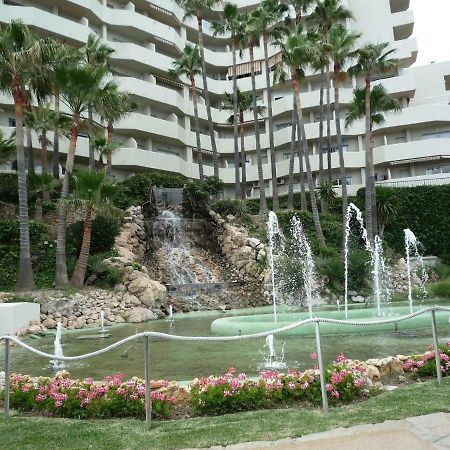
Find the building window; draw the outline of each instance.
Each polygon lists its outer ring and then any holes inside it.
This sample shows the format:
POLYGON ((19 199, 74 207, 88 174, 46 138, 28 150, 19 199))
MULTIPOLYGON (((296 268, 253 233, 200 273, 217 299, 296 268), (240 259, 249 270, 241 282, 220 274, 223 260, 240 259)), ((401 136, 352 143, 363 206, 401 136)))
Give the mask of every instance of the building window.
POLYGON ((292 122, 287 122, 289 123, 276 124, 275 126, 277 131, 283 129, 287 128, 292 126, 292 122))
POLYGON ((424 133, 422 135, 422 140, 437 139, 450 139, 450 131, 440 131, 442 132, 424 133))
MULTIPOLYGON (((283 160, 289 160, 290 158, 290 153, 284 153, 283 156, 283 160)), ((298 158, 299 157, 299 153, 297 152, 294 153, 294 158, 298 158)))
MULTIPOLYGON (((331 148, 331 153, 337 153, 338 151, 339 150, 337 145, 332 145, 331 148)), ((348 152, 349 150, 349 145, 344 143, 342 146, 343 152, 348 152)), ((323 149, 324 154, 326 154, 329 148, 325 147, 323 149)))
POLYGON ((444 75, 445 89, 448 91, 450 91, 450 75, 446 75, 445 77, 444 75))
POLYGON ((16 122, 15 118, 8 118, 8 126, 10 127, 14 127, 16 126, 16 122))
MULTIPOLYGON (((337 179, 333 179, 332 182, 333 186, 342 186, 341 179, 339 178, 335 178, 337 179)), ((348 176, 347 178, 346 176, 346 182, 347 186, 351 186, 352 184, 352 176, 348 176)))
POLYGON ((444 166, 439 166, 428 168, 426 170, 426 175, 431 175, 446 174, 450 174, 450 165, 446 165, 444 166))

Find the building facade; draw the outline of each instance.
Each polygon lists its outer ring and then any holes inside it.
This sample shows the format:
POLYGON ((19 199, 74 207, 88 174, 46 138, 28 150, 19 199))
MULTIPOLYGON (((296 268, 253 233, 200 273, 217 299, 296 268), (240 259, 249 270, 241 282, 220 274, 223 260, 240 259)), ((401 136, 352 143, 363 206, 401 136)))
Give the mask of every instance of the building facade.
MULTIPOLYGON (((184 12, 171 0, 0 0, 0 24, 7 23, 13 19, 20 19, 41 36, 49 35, 77 47, 83 46, 91 32, 100 35, 113 50, 112 61, 120 87, 131 94, 139 106, 138 110, 116 126, 114 137, 121 145, 121 149, 113 158, 113 170, 117 180, 151 169, 198 178, 193 106, 187 80, 171 81, 166 74, 187 43, 198 43, 197 20, 183 18, 184 12)), ((398 69, 373 82, 383 83, 390 95, 402 105, 402 113, 387 115, 385 124, 374 132, 374 158, 378 183, 390 185, 412 185, 418 183, 450 183, 450 62, 413 67, 418 51, 416 39, 411 38, 415 21, 408 0, 343 0, 343 4, 353 11, 355 19, 345 24, 350 30, 362 33, 361 42, 389 42, 399 60, 398 69)), ((204 26, 205 56, 208 74, 208 83, 219 158, 220 176, 226 185, 226 195, 232 196, 234 180, 234 151, 233 130, 228 121, 230 113, 221 109, 224 92, 232 92, 230 36, 214 37, 209 24, 219 13, 212 13, 211 17, 206 17, 204 26)), ((291 142, 292 90, 290 83, 273 85, 274 140, 276 153, 279 193, 287 192, 288 162, 291 142)), ((316 177, 319 167, 319 96, 320 74, 310 70, 301 86, 301 91, 312 169, 316 177)), ((354 194, 365 182, 364 121, 343 130, 344 153, 349 193, 354 194)), ((247 158, 248 196, 257 196, 259 188, 257 169, 253 116, 247 115, 245 129, 245 143, 247 158)), ((202 150, 206 176, 213 174, 211 148, 204 102, 201 96, 199 108, 202 150)), ((263 116, 260 123, 266 193, 270 196, 271 188, 268 118, 263 116)), ((263 50, 261 45, 255 49, 257 75, 256 84, 263 105, 267 105, 267 91, 265 85, 263 50)), ((12 99, 0 93, 0 127, 13 131, 14 117, 12 99)), ((345 83, 341 91, 342 117, 352 99, 354 87, 362 85, 362 79, 352 78, 345 83)), ((241 91, 251 90, 247 51, 238 60, 240 75, 238 82, 241 91)), ((339 185, 339 167, 334 120, 331 127, 333 153, 331 160, 335 184, 339 185)), ((87 164, 88 138, 82 135, 77 146, 76 164, 87 164)), ((258 4, 259 0, 234 0, 241 8, 249 10, 258 4)), ((299 160, 295 160, 295 191, 299 190, 299 160)), ((59 148, 63 154, 67 151, 68 142, 64 139, 59 148)), ((37 160, 39 156, 37 136, 33 135, 37 160)), ((277 48, 270 48, 270 57, 277 54, 277 48)), ((199 76, 196 83, 201 90, 202 80, 199 76)))

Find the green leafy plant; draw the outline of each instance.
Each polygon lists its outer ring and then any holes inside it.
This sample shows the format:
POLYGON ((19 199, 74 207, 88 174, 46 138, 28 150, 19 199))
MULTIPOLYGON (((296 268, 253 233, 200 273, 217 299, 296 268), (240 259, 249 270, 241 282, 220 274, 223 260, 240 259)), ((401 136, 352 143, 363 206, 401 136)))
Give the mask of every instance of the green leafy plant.
POLYGON ((184 213, 192 218, 195 215, 206 216, 211 197, 216 195, 223 190, 223 182, 219 179, 215 177, 206 177, 203 181, 194 180, 186 185, 183 191, 183 202, 182 204, 184 213))

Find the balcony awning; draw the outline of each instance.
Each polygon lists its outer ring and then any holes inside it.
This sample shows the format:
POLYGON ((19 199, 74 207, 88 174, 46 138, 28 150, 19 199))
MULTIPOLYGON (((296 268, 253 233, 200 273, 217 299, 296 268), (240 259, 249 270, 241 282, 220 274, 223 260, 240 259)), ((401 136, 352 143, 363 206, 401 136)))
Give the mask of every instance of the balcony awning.
POLYGON ((416 163, 421 162, 423 162, 432 161, 444 159, 449 159, 449 157, 447 156, 437 155, 439 156, 433 156, 418 158, 407 159, 395 161, 391 161, 390 164, 391 166, 416 163))

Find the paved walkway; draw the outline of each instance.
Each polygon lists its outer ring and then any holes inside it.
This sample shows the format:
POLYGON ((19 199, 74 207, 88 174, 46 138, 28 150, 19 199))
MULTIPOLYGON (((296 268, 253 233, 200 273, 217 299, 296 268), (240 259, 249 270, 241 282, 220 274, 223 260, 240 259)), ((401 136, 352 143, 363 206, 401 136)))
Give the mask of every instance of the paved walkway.
POLYGON ((417 450, 450 449, 450 413, 437 413, 395 421, 387 421, 381 424, 369 425, 358 425, 346 429, 340 428, 321 433, 312 434, 296 439, 285 439, 273 442, 256 442, 237 444, 224 447, 212 447, 212 450, 226 449, 231 450, 254 450, 258 449, 291 450, 338 450, 342 449, 349 450, 417 450))

